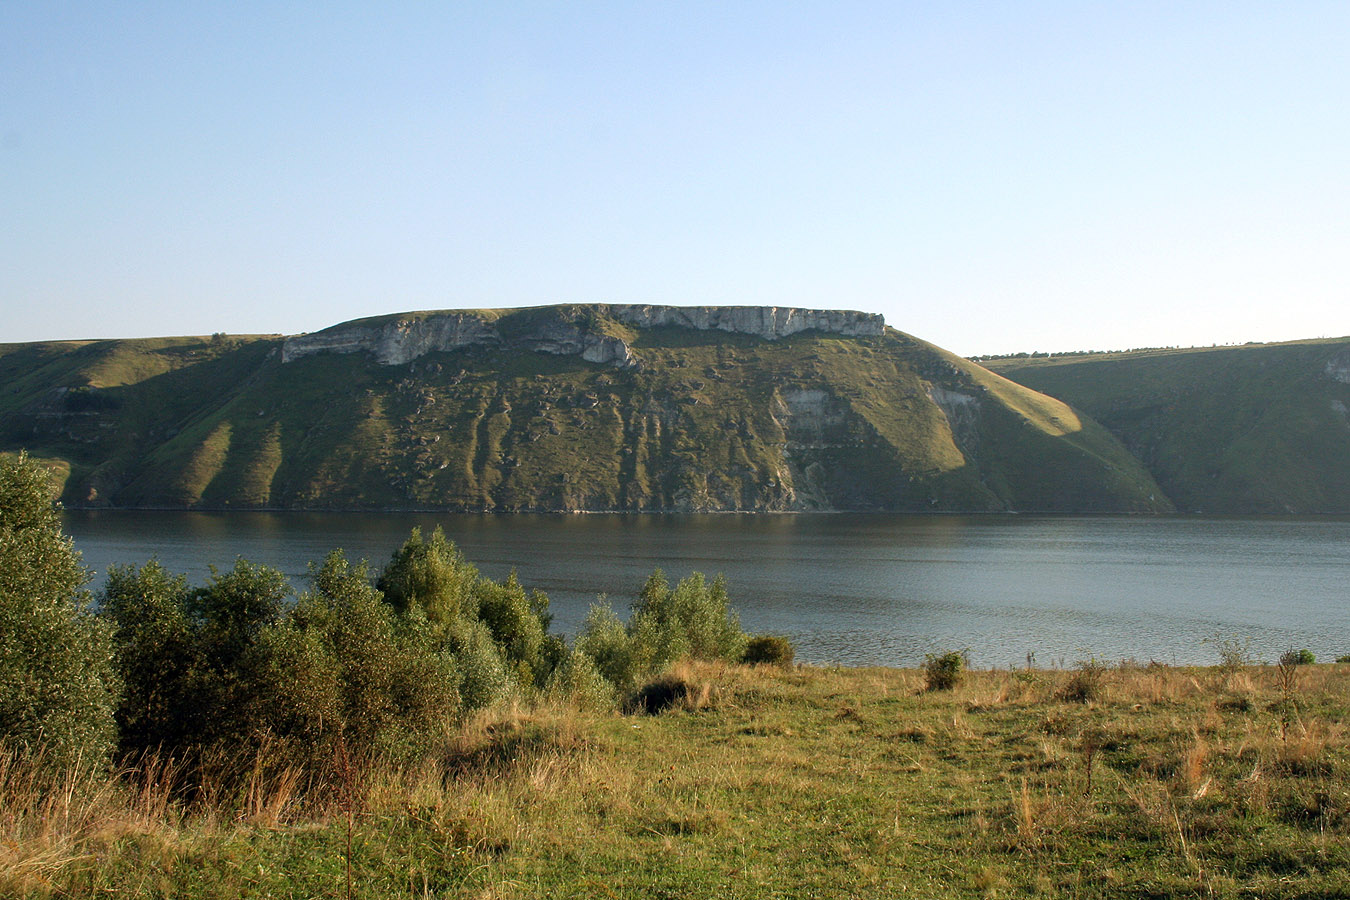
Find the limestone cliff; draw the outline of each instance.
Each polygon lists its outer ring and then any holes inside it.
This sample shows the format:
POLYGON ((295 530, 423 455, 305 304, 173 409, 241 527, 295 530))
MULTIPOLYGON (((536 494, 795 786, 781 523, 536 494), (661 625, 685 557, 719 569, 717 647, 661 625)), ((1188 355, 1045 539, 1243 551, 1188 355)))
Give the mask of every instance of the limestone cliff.
POLYGON ((627 342, 604 331, 605 319, 636 328, 671 327, 744 334, 775 340, 808 330, 845 336, 881 336, 885 328, 882 315, 840 310, 812 310, 783 307, 683 307, 640 305, 579 305, 536 308, 516 311, 442 311, 411 313, 357 320, 312 333, 288 338, 283 345, 282 361, 287 363, 318 353, 367 353, 382 365, 402 365, 427 354, 471 347, 516 347, 544 353, 579 356, 589 362, 628 369, 638 362, 627 342))

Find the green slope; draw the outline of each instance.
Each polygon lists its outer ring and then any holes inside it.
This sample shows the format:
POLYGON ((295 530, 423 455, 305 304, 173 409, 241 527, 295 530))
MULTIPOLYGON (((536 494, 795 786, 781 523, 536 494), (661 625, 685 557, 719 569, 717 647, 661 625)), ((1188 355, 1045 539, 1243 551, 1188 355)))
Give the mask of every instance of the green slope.
POLYGON ((990 361, 986 364, 1013 380, 1071 403, 1106 426, 1148 467, 1165 491, 1181 510, 1226 513, 1347 513, 1350 505, 1350 338, 1277 344, 990 361))
POLYGON ((505 343, 428 353, 402 365, 380 365, 367 353, 315 353, 283 364, 279 338, 177 339, 0 346, 0 449, 28 448, 34 455, 69 463, 66 504, 188 508, 403 508, 469 510, 975 510, 1156 511, 1171 508, 1149 474, 1112 436, 1064 405, 900 332, 860 338, 810 331, 771 341, 752 335, 678 327, 636 328, 613 319, 604 305, 488 313, 505 343), (625 369, 537 351, 513 341, 543 319, 560 316, 594 334, 624 341, 641 363, 625 369))

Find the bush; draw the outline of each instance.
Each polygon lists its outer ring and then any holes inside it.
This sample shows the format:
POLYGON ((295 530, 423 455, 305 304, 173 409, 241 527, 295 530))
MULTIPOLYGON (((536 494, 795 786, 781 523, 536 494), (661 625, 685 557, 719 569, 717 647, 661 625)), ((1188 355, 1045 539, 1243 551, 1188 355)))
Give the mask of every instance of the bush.
POLYGON ((1336 663, 1343 664, 1350 663, 1350 655, 1343 655, 1336 658, 1336 663))
POLYGON ((600 673, 622 694, 632 690, 640 680, 660 672, 676 661, 685 658, 739 662, 746 656, 747 636, 740 628, 738 615, 730 608, 723 577, 718 576, 710 585, 700 572, 684 578, 672 591, 661 569, 655 569, 645 584, 626 626, 606 603, 593 605, 576 640, 577 649, 591 657, 600 673))
POLYGON ((738 615, 730 608, 723 577, 719 576, 709 585, 701 573, 695 572, 680 581, 672 592, 663 572, 656 568, 642 589, 629 626, 630 633, 651 657, 653 665, 658 668, 685 656, 696 659, 738 661, 743 657, 747 638, 740 628, 738 615))
POLYGON ((132 565, 112 567, 99 600, 99 615, 110 624, 124 690, 117 713, 121 749, 133 755, 160 747, 174 748, 202 730, 205 710, 190 681, 202 668, 201 652, 187 610, 190 591, 185 576, 169 573, 154 559, 139 569, 132 565))
POLYGON ((748 640, 743 660, 746 664, 757 665, 775 665, 787 668, 792 668, 796 650, 787 636, 765 634, 753 636, 748 640))
POLYGON ((939 654, 927 654, 923 666, 925 681, 925 691, 953 690, 963 679, 965 670, 967 666, 966 651, 950 651, 939 654))
POLYGON ((479 573, 438 527, 429 542, 424 540, 419 528, 413 528, 408 539, 395 553, 376 584, 386 600, 401 614, 408 614, 411 609, 418 608, 437 631, 445 632, 460 615, 472 617, 477 615, 472 593, 479 580, 479 573))
POLYGON ((1107 665, 1093 658, 1079 661, 1075 671, 1069 679, 1059 690, 1056 695, 1061 700, 1067 702, 1087 703, 1100 700, 1104 694, 1105 678, 1108 671, 1107 665))
POLYGON ((1217 634, 1204 641, 1215 645, 1219 658, 1219 674, 1225 684, 1231 685, 1242 670, 1256 664, 1256 658, 1251 649, 1249 638, 1232 635, 1217 634))
POLYGON ((114 712, 120 687, 113 660, 114 650, 108 627, 89 612, 89 595, 82 589, 89 578, 70 539, 62 534, 47 474, 22 453, 17 458, 0 456, 0 741, 27 748, 61 764, 102 765, 109 760, 116 738, 114 712))
POLYGON ((326 762, 338 742, 358 755, 377 753, 402 759, 428 748, 433 740, 443 734, 459 709, 458 674, 453 659, 439 652, 436 637, 424 620, 402 620, 370 584, 365 563, 351 564, 339 550, 331 552, 321 567, 311 567, 312 590, 303 595, 284 621, 264 632, 251 656, 241 667, 241 676, 252 680, 251 725, 293 742, 300 754, 326 762))
POLYGON ((472 591, 478 617, 488 628, 522 686, 543 686, 557 661, 546 654, 546 639, 548 598, 539 591, 528 597, 513 570, 504 584, 497 584, 484 578, 472 591))
POLYGON ((599 602, 590 608, 576 640, 575 649, 591 659, 597 671, 618 691, 625 692, 632 688, 641 674, 645 673, 650 660, 635 655, 635 647, 623 622, 607 603, 599 602))
POLYGON ((592 657, 575 648, 564 656, 561 662, 553 671, 546 686, 546 696, 553 701, 571 703, 583 709, 594 710, 612 709, 616 701, 614 687, 601 673, 592 657))
POLYGON ((521 687, 513 672, 513 668, 506 660, 487 626, 480 621, 461 620, 449 644, 460 673, 459 691, 464 708, 470 710, 487 708, 506 699, 521 687))
POLYGON ((1288 666, 1307 665, 1311 665, 1315 663, 1315 657, 1313 653, 1306 648, 1297 650, 1291 648, 1281 655, 1280 660, 1280 664, 1288 666))

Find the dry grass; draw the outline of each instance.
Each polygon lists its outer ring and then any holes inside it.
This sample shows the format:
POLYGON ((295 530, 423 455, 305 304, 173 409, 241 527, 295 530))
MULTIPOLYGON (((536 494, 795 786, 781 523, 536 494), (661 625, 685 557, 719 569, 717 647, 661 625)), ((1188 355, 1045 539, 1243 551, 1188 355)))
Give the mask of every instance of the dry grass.
POLYGON ((1350 749, 1345 726, 1350 668, 1303 666, 1293 716, 1277 672, 1257 667, 1220 680, 1204 669, 1113 668, 1100 696, 1086 704, 1059 699, 1076 672, 971 672, 953 692, 925 692, 922 672, 686 665, 669 674, 688 688, 683 699, 650 716, 587 712, 558 704, 515 704, 475 715, 449 734, 439 752, 415 767, 354 758, 345 779, 318 778, 270 761, 263 745, 236 787, 213 782, 185 792, 183 766, 153 756, 113 775, 59 776, 12 753, 0 758, 0 897, 108 894, 342 896, 349 862, 357 896, 504 897, 698 895, 882 896, 908 890, 921 896, 1134 895, 1293 896, 1282 885, 1300 884, 1306 896, 1332 896, 1350 884, 1350 749), (1234 689, 1246 690, 1246 706, 1224 705, 1234 689))

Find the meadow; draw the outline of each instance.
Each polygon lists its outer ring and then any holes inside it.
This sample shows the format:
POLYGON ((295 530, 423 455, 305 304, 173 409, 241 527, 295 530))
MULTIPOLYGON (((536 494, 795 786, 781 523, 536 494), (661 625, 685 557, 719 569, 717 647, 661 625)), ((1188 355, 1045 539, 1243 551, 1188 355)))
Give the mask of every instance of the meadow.
POLYGON ((575 699, 510 703, 477 712, 447 732, 435 753, 413 765, 340 757, 320 777, 270 758, 267 745, 240 747, 250 774, 189 795, 175 792, 174 762, 151 755, 112 774, 55 775, 55 768, 12 755, 0 763, 0 893, 14 897, 1055 897, 1343 897, 1350 894, 1349 664, 1256 665, 1234 650, 1220 667, 1202 668, 1086 663, 1073 670, 969 671, 951 690, 929 690, 925 670, 681 663, 665 675, 657 711, 587 709, 575 699))

